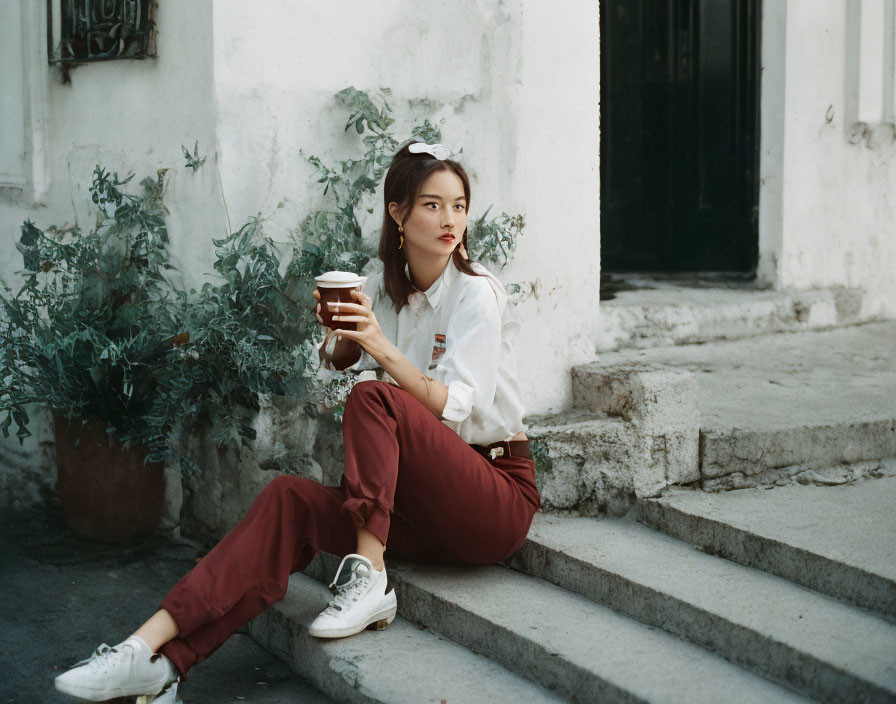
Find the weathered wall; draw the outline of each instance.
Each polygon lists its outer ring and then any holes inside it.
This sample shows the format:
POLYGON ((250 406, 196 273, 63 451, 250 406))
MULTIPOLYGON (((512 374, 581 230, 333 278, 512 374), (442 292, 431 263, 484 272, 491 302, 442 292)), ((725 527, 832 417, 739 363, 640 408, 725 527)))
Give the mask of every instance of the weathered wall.
MULTIPOLYGON (((157 169, 168 168, 166 203, 171 212, 169 222, 176 261, 189 270, 201 270, 200 259, 209 260, 209 236, 221 236, 226 230, 213 157, 196 173, 184 168, 181 144, 191 147, 198 138, 202 153, 212 153, 215 145, 215 111, 212 82, 211 1, 205 0, 188 3, 160 3, 155 15, 159 25, 158 58, 144 61, 110 61, 78 66, 70 72, 70 83, 63 84, 60 71, 42 61, 35 69, 43 73, 46 83, 46 193, 35 202, 13 189, 4 189, 0 202, 0 222, 7 234, 0 243, 0 275, 7 281, 16 280, 12 273, 21 268, 21 258, 14 248, 18 225, 28 217, 41 226, 76 222, 88 230, 96 219, 88 190, 96 164, 118 171, 120 176, 135 172, 134 186, 145 176, 155 176, 157 169)), ((39 26, 25 43, 43 41, 39 26)))
MULTIPOLYGON (((769 159, 763 174, 778 172, 781 177, 763 185, 760 200, 781 202, 779 214, 770 210, 761 244, 765 276, 781 287, 806 288, 839 284, 852 287, 864 287, 870 292, 864 304, 870 313, 896 317, 896 279, 891 275, 896 261, 896 149, 892 120, 872 126, 873 135, 856 140, 849 111, 849 91, 854 90, 856 77, 847 70, 858 54, 876 40, 873 36, 849 37, 849 11, 860 6, 847 0, 820 3, 809 0, 791 0, 785 4, 768 2, 764 29, 767 43, 763 53, 763 92, 763 157, 769 159), (770 43, 780 32, 782 20, 786 25, 786 41, 770 43), (773 102, 776 94, 783 96, 783 105, 773 102)), ((893 68, 881 58, 865 64, 873 82, 894 81, 893 68)), ((876 5, 885 8, 885 3, 869 3, 866 9, 876 5)))
MULTIPOLYGON (((472 179, 472 216, 478 216, 491 204, 510 213, 523 212, 528 223, 512 264, 497 273, 504 283, 523 284, 518 311, 527 324, 516 345, 526 398, 532 412, 561 408, 570 402, 570 365, 592 358, 598 300, 599 245, 598 117, 599 77, 597 4, 583 0, 560 4, 461 0, 443 5, 400 0, 378 3, 375 10, 361 0, 331 4, 317 3, 297 11, 296 4, 282 0, 261 4, 222 2, 214 5, 214 86, 219 115, 218 131, 224 192, 233 227, 258 211, 270 213, 281 200, 287 204, 275 220, 288 226, 297 223, 319 192, 303 154, 320 155, 327 164, 357 151, 358 136, 342 133, 346 112, 332 97, 349 84, 372 93, 382 86, 392 89, 396 134, 403 139, 413 121, 429 118, 441 126, 444 142, 463 153, 460 158, 472 179)), ((369 202, 373 211, 362 225, 371 244, 378 242, 383 207, 378 198, 369 202)))
MULTIPOLYGON (((372 6, 358 0, 339 3, 298 3, 282 0, 253 3, 204 0, 190 3, 159 3, 158 58, 142 62, 108 62, 74 68, 70 84, 61 84, 59 70, 47 67, 39 47, 46 27, 23 26, 27 45, 37 47, 25 64, 43 82, 30 93, 43 108, 46 129, 37 140, 46 153, 45 164, 35 159, 35 188, 0 188, 0 221, 8 234, 0 243, 0 276, 13 283, 21 260, 14 248, 19 223, 30 217, 40 226, 76 221, 86 228, 94 221, 87 189, 96 163, 142 177, 166 166, 168 220, 176 262, 189 286, 201 283, 214 254, 209 240, 241 225, 251 214, 273 212, 281 200, 287 205, 275 214, 269 232, 286 238, 318 194, 304 155, 320 155, 328 164, 355 152, 357 137, 341 132, 346 114, 332 96, 349 85, 368 91, 391 87, 397 134, 402 138, 413 122, 428 117, 442 128, 445 142, 457 150, 473 181, 472 216, 478 216, 493 202, 499 212, 524 213, 527 225, 511 265, 497 273, 505 283, 521 283, 518 311, 526 323, 516 344, 528 412, 546 412, 568 406, 571 394, 569 366, 592 359, 598 301, 599 247, 598 119, 598 4, 579 0, 558 5, 517 1, 465 0, 439 5, 390 0, 372 6), (208 161, 194 173, 184 167, 181 144, 191 147, 196 140, 208 161)), ((375 198, 363 229, 372 244, 376 243, 383 210, 375 198)), ((14 459, 51 470, 39 460, 36 440, 14 459)), ((31 25, 40 24, 41 12, 31 11, 31 25)), ((16 468, 3 460, 6 476, 16 468)), ((1 483, 9 498, 16 489, 1 483)))

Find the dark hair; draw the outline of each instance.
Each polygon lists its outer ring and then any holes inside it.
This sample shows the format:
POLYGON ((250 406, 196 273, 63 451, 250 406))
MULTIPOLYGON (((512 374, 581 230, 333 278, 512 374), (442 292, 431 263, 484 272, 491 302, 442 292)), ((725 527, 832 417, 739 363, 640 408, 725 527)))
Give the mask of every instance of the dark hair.
MULTIPOLYGON (((389 203, 396 202, 403 215, 402 223, 409 217, 411 209, 420 193, 424 182, 430 175, 439 171, 451 171, 459 177, 463 185, 467 212, 470 204, 470 186, 468 177, 461 164, 449 159, 439 160, 427 153, 412 154, 408 148, 413 141, 395 153, 385 178, 384 189, 384 216, 378 255, 384 266, 383 278, 385 290, 393 302, 396 312, 400 312, 415 289, 405 270, 407 260, 403 248, 399 249, 400 236, 398 225, 389 213, 389 203)), ((486 276, 475 271, 459 251, 460 245, 467 249, 467 228, 452 254, 453 262, 462 273, 472 276, 486 276)))

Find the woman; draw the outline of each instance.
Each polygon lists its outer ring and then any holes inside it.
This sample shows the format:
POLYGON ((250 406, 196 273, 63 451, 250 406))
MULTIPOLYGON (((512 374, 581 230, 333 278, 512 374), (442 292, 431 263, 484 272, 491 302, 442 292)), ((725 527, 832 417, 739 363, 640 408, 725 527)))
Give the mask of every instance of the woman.
POLYGON ((381 367, 394 383, 370 380, 355 384, 347 399, 343 419, 345 466, 340 487, 328 487, 300 477, 278 476, 258 495, 245 517, 163 598, 158 611, 129 638, 114 648, 102 645, 92 657, 55 679, 57 690, 95 701, 120 696, 161 693, 220 646, 237 629, 285 595, 289 574, 304 569, 319 550, 344 556, 330 587, 336 596, 310 626, 309 633, 322 638, 344 637, 368 628, 384 629, 396 616, 396 595, 387 583, 383 552, 400 559, 458 564, 486 564, 504 560, 521 547, 540 502, 525 428, 512 339, 520 326, 501 284, 486 268, 465 258, 470 187, 466 173, 443 146, 414 142, 401 149, 393 159, 384 183, 384 221, 378 251, 384 270, 367 280, 368 293, 355 292, 356 303, 332 304, 335 319, 356 324, 355 331, 335 330, 337 338, 358 342, 364 352, 351 371, 381 367))

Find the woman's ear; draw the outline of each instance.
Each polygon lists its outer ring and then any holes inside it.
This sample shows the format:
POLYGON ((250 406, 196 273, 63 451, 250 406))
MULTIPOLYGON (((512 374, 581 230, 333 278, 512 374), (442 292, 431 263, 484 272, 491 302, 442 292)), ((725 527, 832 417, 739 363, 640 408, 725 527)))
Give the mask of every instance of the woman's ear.
POLYGON ((388 204, 388 211, 390 215, 396 223, 399 227, 401 224, 400 210, 398 205, 395 201, 388 204))

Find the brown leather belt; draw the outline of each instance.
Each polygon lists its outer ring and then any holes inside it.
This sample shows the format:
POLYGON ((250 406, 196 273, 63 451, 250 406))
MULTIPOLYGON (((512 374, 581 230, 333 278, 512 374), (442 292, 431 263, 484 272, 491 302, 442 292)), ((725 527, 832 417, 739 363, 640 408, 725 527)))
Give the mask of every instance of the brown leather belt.
POLYGON ((475 450, 487 458, 492 460, 498 457, 507 457, 511 456, 532 459, 532 454, 529 440, 507 441, 501 441, 485 446, 474 444, 470 444, 475 450))

